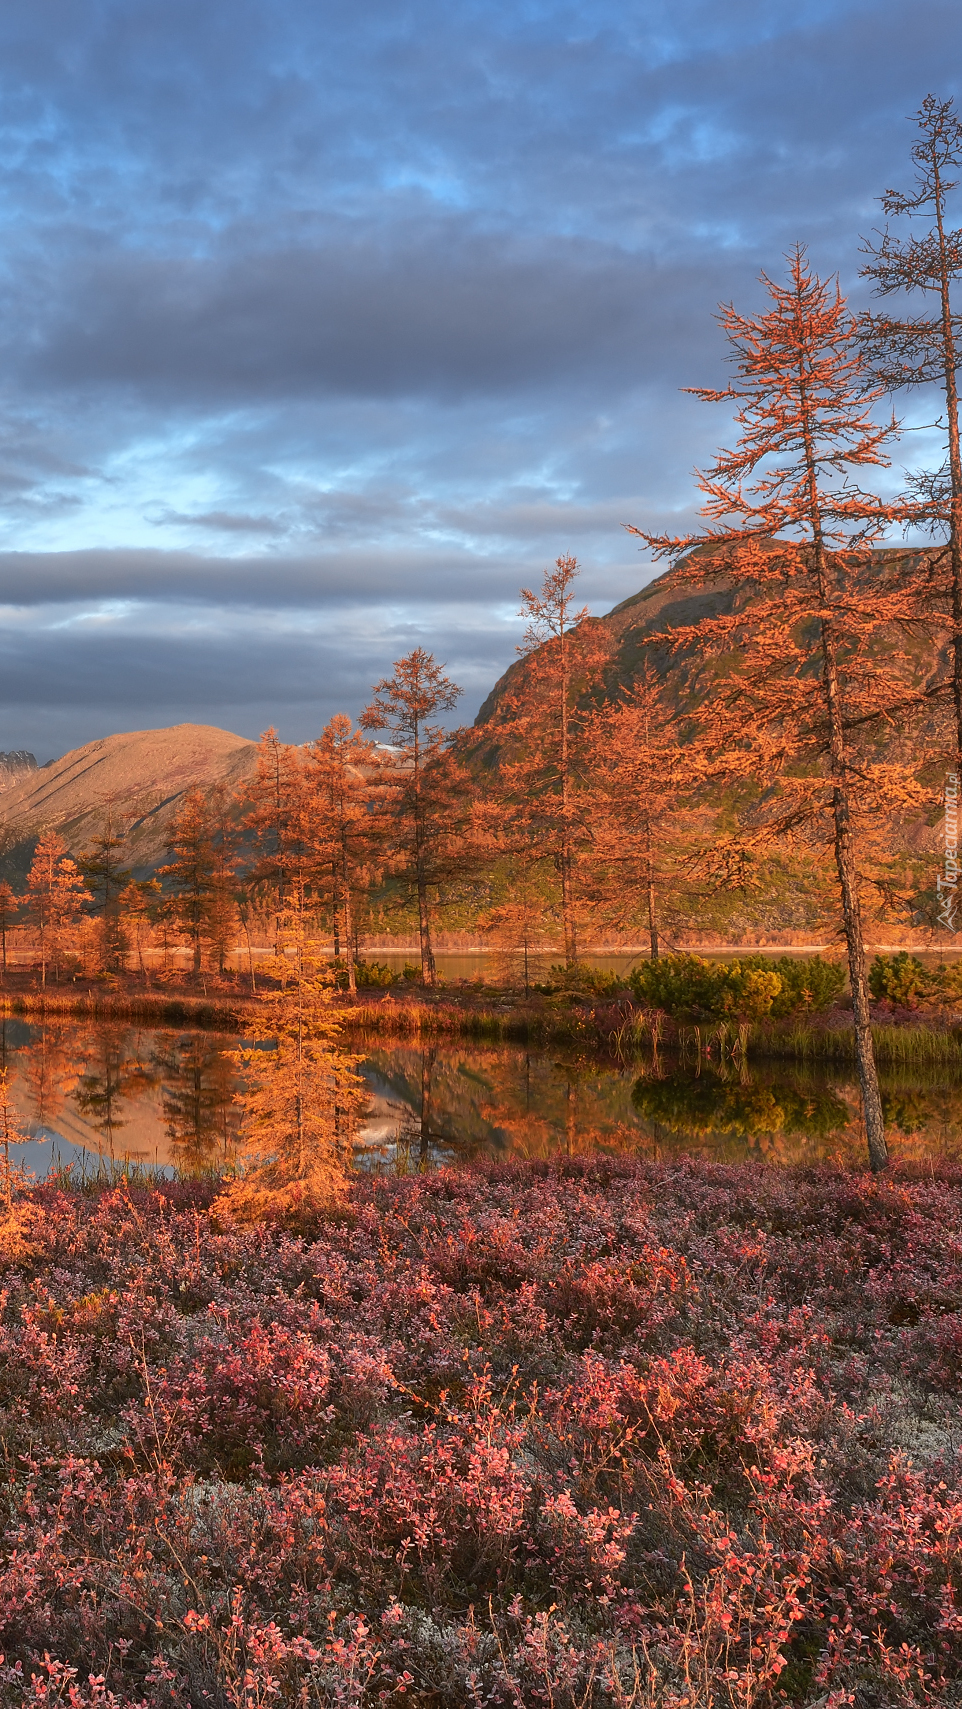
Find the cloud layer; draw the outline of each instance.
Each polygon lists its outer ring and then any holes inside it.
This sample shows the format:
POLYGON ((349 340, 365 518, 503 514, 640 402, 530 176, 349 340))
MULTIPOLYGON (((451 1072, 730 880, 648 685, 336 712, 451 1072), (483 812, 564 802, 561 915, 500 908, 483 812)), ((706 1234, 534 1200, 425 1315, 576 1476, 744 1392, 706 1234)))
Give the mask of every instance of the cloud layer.
POLYGON ((758 302, 757 274, 798 238, 859 297, 858 237, 875 223, 875 196, 908 177, 909 115, 929 90, 954 95, 962 15, 945 1, 805 0, 790 8, 759 1, 507 0, 313 5, 307 0, 88 0, 11 0, 0 15, 0 227, 0 602, 3 606, 0 748, 33 746, 43 758, 107 731, 201 717, 254 736, 269 721, 293 740, 311 735, 336 708, 356 712, 397 653, 416 643, 432 646, 464 684, 467 717, 514 654, 516 590, 563 550, 579 554, 586 598, 604 610, 652 574, 622 531, 624 521, 684 527, 696 501, 690 472, 725 434, 725 419, 678 392, 721 377, 724 353, 711 315, 720 298, 758 302))

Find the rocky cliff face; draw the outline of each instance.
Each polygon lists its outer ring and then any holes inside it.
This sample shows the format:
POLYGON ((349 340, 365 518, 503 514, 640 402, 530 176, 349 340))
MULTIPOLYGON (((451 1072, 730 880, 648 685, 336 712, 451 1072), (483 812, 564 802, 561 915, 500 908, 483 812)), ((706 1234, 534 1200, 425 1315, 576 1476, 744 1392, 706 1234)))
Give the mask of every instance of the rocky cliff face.
POLYGON ((6 790, 19 781, 25 774, 38 771, 37 762, 33 754, 24 750, 16 750, 8 752, 0 752, 0 791, 6 790))
POLYGON ((185 792, 195 787, 208 791, 222 784, 233 792, 243 787, 256 770, 256 743, 215 727, 184 724, 165 729, 126 733, 92 742, 39 769, 31 756, 5 756, 32 760, 31 766, 11 775, 0 796, 0 843, 5 871, 14 883, 28 867, 37 836, 46 829, 56 828, 73 856, 88 850, 109 816, 114 832, 125 840, 122 860, 141 877, 166 860, 171 824, 185 792))

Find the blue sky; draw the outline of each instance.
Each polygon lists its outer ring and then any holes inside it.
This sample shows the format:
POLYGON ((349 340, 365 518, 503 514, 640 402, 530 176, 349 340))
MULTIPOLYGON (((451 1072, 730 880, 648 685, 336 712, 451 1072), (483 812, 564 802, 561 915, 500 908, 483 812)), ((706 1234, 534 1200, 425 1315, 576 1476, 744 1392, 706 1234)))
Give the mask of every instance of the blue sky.
POLYGON ((908 181, 909 115, 928 92, 953 96, 962 55, 962 10, 926 0, 563 3, 339 0, 9 0, 0 11, 0 684, 0 748, 33 747, 41 761, 98 735, 195 719, 255 736, 270 721, 291 741, 313 736, 334 710, 359 711, 374 680, 415 643, 432 648, 464 686, 463 716, 470 719, 520 639, 516 593, 562 551, 579 556, 585 599, 603 612, 653 574, 621 525, 686 527, 696 501, 691 472, 726 434, 724 418, 678 390, 722 377, 724 349, 712 317, 719 299, 758 303, 757 274, 797 239, 861 301, 858 239, 875 225, 880 191, 908 181))

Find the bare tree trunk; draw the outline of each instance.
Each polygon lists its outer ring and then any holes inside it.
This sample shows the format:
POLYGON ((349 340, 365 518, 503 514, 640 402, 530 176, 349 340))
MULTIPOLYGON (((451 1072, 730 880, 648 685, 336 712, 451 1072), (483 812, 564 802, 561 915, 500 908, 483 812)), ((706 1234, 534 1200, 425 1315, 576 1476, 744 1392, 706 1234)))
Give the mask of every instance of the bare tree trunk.
MULTIPOLYGON (((834 846, 841 891, 843 926, 847 946, 853 1005, 856 1051, 870 1168, 878 1173, 888 1166, 888 1152, 871 1028, 858 883, 858 873, 853 841, 845 761, 844 740, 834 636, 829 620, 822 618, 820 627, 823 664, 823 684, 830 731, 830 753, 833 788, 834 846)), ((821 601, 826 599, 826 576, 824 546, 818 533, 813 547, 821 601)))
POLYGON ((856 1050, 870 1167, 876 1172, 884 1170, 888 1163, 888 1152, 870 1022, 869 999, 865 969, 865 955, 847 791, 836 785, 833 796, 835 831, 835 854, 842 895, 844 929, 847 945, 854 1020, 856 1050))
POLYGON ((344 905, 344 921, 345 955, 347 970, 348 990, 351 995, 357 995, 354 933, 352 899, 347 851, 343 848, 343 870, 342 874, 344 905))
POLYGON ((420 861, 419 860, 417 883, 418 894, 420 949, 423 980, 426 986, 434 987, 437 982, 436 966, 431 937, 430 914, 427 892, 427 886, 420 861))
POLYGON ((577 936, 573 902, 572 863, 570 848, 566 843, 558 860, 562 891, 562 909, 566 966, 571 967, 577 963, 577 936))
POLYGON ((937 160, 933 155, 933 170, 940 267, 940 298, 951 492, 950 537, 952 580, 953 654, 953 695, 956 729, 957 764, 962 765, 962 452, 960 440, 955 341, 950 292, 950 269, 943 215, 944 192, 937 160))
POLYGON ((659 944, 657 918, 657 905, 650 819, 646 818, 645 831, 647 895, 650 941, 650 957, 653 962, 659 959, 659 944))

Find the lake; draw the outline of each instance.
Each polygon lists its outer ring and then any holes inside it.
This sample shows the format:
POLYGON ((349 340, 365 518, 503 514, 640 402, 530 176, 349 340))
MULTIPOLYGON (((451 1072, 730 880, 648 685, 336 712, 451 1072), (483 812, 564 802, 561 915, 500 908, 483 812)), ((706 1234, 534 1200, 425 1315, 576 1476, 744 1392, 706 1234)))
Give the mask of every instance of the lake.
MULTIPOLYGON (((690 1151, 727 1161, 754 1158, 787 1163, 861 1159, 854 1069, 750 1062, 747 1069, 702 1066, 700 1074, 666 1055, 620 1064, 566 1057, 560 1052, 450 1041, 425 1046, 389 1041, 382 1046, 367 1045, 362 1070, 370 1090, 370 1105, 357 1137, 356 1161, 359 1168, 395 1172, 491 1158, 540 1158, 602 1150, 664 1157, 690 1151)), ((69 1161, 95 1172, 99 1159, 191 1171, 216 1169, 230 1162, 237 1133, 236 1072, 229 1055, 239 1041, 221 1034, 60 1020, 43 1026, 8 1017, 0 1022, 0 1056, 12 1073, 14 1101, 34 1139, 15 1153, 38 1176, 69 1161)), ((882 1072, 882 1089, 894 1156, 962 1158, 962 1081, 917 1069, 882 1072)))

